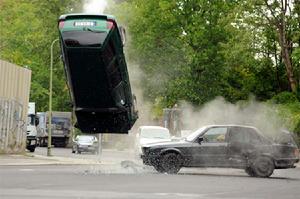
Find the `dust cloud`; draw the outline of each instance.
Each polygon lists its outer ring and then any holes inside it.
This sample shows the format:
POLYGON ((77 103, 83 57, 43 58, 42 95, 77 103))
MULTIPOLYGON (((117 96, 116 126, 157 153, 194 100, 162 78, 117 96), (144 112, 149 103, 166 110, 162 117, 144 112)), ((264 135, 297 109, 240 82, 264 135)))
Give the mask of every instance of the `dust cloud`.
POLYGON ((235 104, 225 101, 225 99, 221 97, 217 97, 217 98, 207 103, 200 107, 193 107, 190 103, 186 102, 181 102, 180 106, 182 110, 182 121, 184 129, 190 129, 194 130, 204 125, 211 125, 215 124, 219 125, 228 124, 235 124, 242 125, 253 126, 257 128, 264 134, 268 136, 272 136, 276 134, 278 130, 284 128, 283 122, 281 120, 277 115, 276 110, 273 105, 260 102, 256 101, 253 97, 246 101, 241 101, 235 104))
POLYGON ((83 12, 88 13, 99 14, 103 14, 104 11, 108 4, 106 0, 83 0, 83 12))

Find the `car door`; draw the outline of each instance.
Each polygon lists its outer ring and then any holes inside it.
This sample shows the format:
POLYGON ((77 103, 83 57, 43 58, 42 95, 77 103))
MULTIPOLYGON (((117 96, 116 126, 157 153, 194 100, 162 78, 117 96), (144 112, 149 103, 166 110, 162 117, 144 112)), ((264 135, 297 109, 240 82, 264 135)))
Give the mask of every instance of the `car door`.
POLYGON ((193 151, 193 156, 194 166, 222 166, 226 164, 227 148, 228 143, 227 142, 227 134, 228 128, 226 127, 211 127, 205 131, 205 133, 200 136, 203 140, 203 141, 194 144, 193 151))
POLYGON ((251 156, 251 153, 254 153, 256 149, 255 149, 257 144, 258 144, 257 138, 257 134, 255 132, 252 128, 244 127, 231 127, 229 132, 228 141, 228 156, 229 164, 232 166, 236 167, 240 167, 246 165, 248 157, 251 156))

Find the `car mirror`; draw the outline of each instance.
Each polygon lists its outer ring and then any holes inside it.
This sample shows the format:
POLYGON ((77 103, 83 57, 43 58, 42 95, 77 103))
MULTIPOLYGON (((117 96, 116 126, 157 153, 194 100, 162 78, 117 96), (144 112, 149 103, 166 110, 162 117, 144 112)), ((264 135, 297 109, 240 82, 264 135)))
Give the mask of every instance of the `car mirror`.
POLYGON ((205 139, 203 137, 199 137, 197 140, 197 141, 200 145, 203 141, 205 139))

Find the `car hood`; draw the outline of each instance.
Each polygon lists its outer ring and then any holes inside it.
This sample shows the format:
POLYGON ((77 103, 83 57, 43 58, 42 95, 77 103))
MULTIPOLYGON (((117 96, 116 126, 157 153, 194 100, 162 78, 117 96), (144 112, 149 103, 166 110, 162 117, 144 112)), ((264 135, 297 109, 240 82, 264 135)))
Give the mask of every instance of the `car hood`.
POLYGON ((169 147, 167 148, 172 147, 181 147, 190 146, 191 144, 191 143, 184 140, 179 140, 181 141, 169 141, 165 142, 153 143, 144 145, 143 147, 151 147, 158 148, 163 147, 161 148, 169 147))
POLYGON ((142 146, 155 143, 163 143, 171 141, 171 139, 166 139, 150 138, 142 138, 139 140, 139 144, 142 146))

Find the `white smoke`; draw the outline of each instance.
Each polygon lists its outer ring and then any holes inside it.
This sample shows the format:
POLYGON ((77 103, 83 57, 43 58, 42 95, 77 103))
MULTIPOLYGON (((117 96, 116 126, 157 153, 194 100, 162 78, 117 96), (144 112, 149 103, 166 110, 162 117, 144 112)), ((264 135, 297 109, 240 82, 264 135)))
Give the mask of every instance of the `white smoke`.
POLYGON ((83 3, 84 1, 83 9, 85 13, 102 14, 103 14, 104 11, 108 4, 106 0, 84 0, 83 3))
POLYGON ((183 117, 183 125, 185 129, 196 129, 200 127, 205 125, 224 124, 232 124, 247 125, 256 127, 260 130, 265 134, 272 136, 277 133, 278 133, 279 129, 285 128, 282 121, 277 114, 274 105, 258 102, 254 99, 250 99, 247 101, 242 101, 236 104, 233 104, 224 100, 224 98, 220 97, 205 104, 201 107, 195 107, 190 104, 186 102, 182 102, 180 106, 183 112, 182 119, 183 117))

